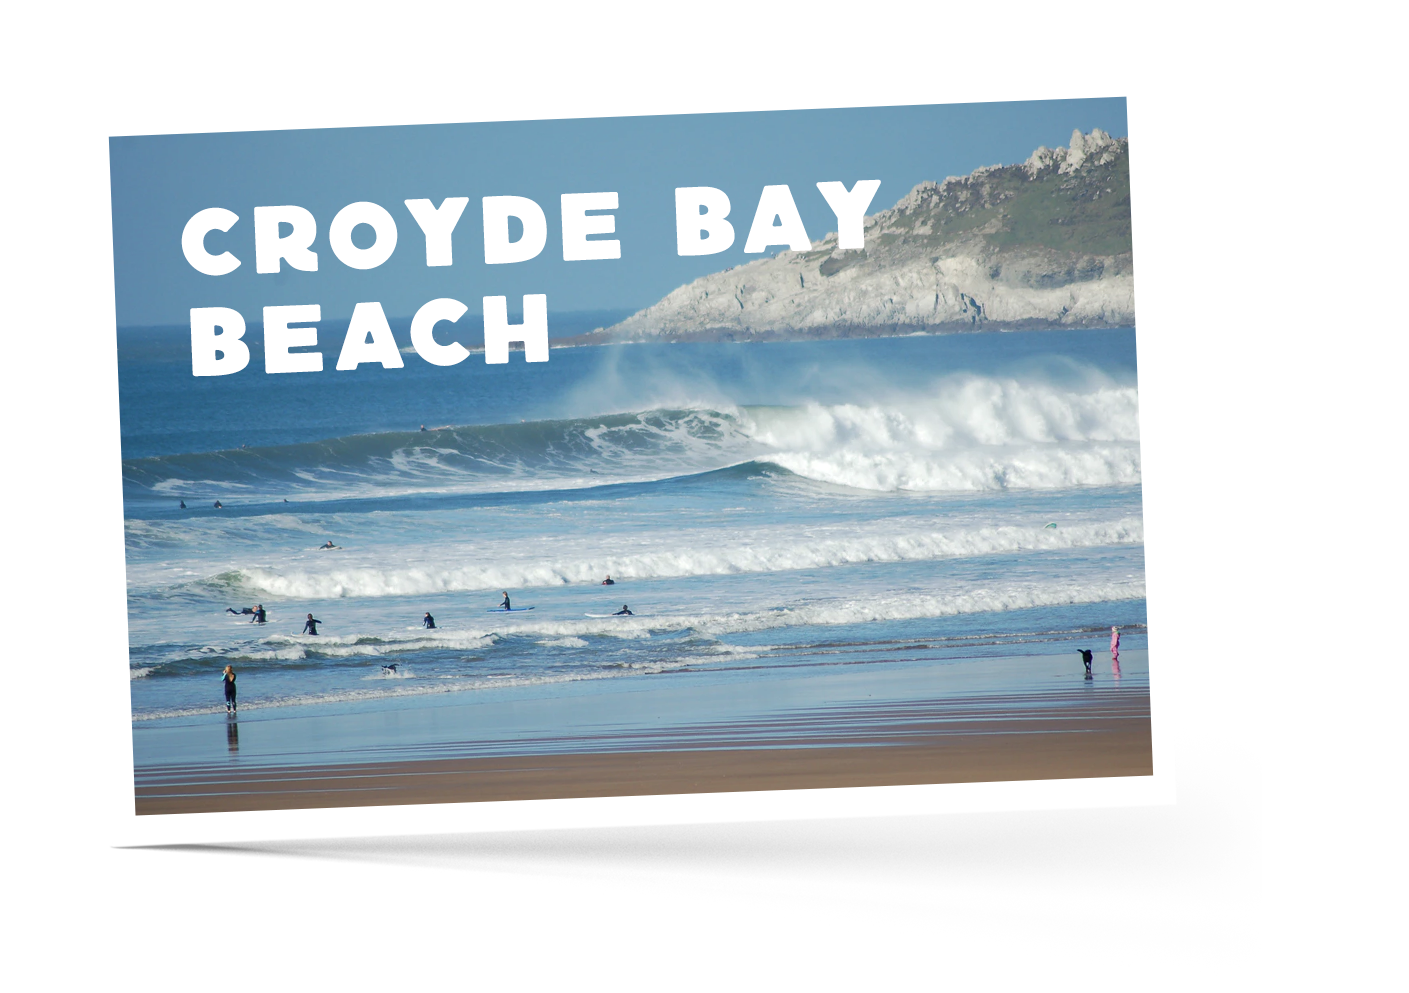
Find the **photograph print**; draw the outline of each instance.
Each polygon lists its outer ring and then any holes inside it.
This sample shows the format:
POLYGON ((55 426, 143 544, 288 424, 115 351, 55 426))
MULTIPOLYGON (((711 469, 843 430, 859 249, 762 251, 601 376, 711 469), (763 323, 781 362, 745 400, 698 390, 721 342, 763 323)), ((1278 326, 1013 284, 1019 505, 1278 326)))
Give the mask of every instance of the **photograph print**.
POLYGON ((135 807, 137 815, 1152 775, 1129 147, 1123 98, 123 137, 110 139, 135 807))

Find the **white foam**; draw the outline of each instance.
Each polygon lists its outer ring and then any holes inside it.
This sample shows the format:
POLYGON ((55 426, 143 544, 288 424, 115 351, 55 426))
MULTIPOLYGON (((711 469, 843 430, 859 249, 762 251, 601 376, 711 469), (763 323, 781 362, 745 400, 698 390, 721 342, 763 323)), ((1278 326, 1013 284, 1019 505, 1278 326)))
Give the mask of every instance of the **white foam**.
MULTIPOLYGON (((437 550, 418 550, 416 567, 330 564, 324 568, 259 566, 238 570, 239 582, 251 595, 311 599, 421 595, 442 593, 554 586, 566 583, 594 583, 604 574, 632 580, 788 571, 866 563, 904 562, 1142 543, 1144 526, 1137 516, 1112 521, 1074 524, 1058 528, 1003 526, 964 529, 936 527, 938 520, 896 518, 858 525, 758 529, 751 532, 676 531, 641 537, 639 551, 605 557, 596 552, 600 540, 583 543, 566 539, 554 544, 567 554, 559 559, 520 559, 496 554, 479 563, 465 564, 461 558, 436 563, 437 550)), ((405 561, 405 549, 397 549, 396 560, 405 561)))
MULTIPOLYGON (((888 397, 873 403, 736 408, 726 403, 644 411, 540 424, 543 433, 524 432, 505 442, 507 449, 484 443, 478 429, 465 429, 464 448, 436 447, 421 438, 391 452, 333 464, 289 467, 302 497, 320 499, 524 491, 593 487, 612 482, 644 482, 723 468, 754 460, 769 460, 811 479, 870 490, 973 490, 1045 488, 1139 482, 1138 391, 1086 370, 1086 384, 1078 388, 1009 377, 958 375, 938 379, 924 392, 888 397)), ((163 497, 241 491, 241 500, 274 501, 291 494, 287 475, 276 482, 165 479, 149 487, 163 497)))

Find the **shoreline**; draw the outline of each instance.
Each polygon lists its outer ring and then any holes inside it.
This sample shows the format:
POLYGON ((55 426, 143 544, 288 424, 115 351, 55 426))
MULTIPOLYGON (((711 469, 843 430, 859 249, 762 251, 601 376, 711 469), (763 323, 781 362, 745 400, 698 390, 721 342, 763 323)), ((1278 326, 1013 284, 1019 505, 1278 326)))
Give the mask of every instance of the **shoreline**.
POLYGON ((1153 775, 1148 693, 1141 693, 1116 712, 1097 706, 1064 707, 1054 714, 912 722, 902 735, 852 733, 812 737, 805 745, 740 747, 706 737, 665 749, 529 753, 528 745, 514 754, 336 764, 268 766, 245 770, 211 765, 149 767, 136 771, 134 808, 137 815, 542 799, 1139 776, 1153 775))

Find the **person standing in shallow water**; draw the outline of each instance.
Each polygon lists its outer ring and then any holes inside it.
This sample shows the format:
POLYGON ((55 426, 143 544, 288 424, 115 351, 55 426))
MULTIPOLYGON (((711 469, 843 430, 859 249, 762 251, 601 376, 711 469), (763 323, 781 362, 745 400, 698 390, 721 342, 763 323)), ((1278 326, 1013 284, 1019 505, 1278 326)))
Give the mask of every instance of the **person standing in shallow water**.
POLYGON ((227 664, 222 674, 222 678, 227 714, 232 714, 237 711, 236 688, 236 676, 232 666, 227 664))
POLYGON ((302 633, 315 636, 318 635, 317 625, 323 623, 321 620, 315 619, 311 613, 306 615, 306 622, 302 633))
POLYGON ((1120 641, 1118 628, 1112 625, 1111 632, 1110 650, 1113 664, 1119 664, 1119 651, 1120 641))
POLYGON ((436 625, 433 617, 430 612, 426 612, 423 619, 423 627, 427 629, 435 629, 436 625))

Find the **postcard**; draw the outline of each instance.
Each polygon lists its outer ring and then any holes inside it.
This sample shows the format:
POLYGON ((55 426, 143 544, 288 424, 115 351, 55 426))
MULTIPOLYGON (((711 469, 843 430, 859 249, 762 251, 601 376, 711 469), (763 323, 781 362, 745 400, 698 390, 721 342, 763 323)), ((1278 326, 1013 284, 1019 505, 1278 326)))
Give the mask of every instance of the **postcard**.
POLYGON ((1145 580, 1129 140, 1123 99, 1076 100, 120 137, 110 140, 135 816, 1144 778, 1154 775, 1145 580))

